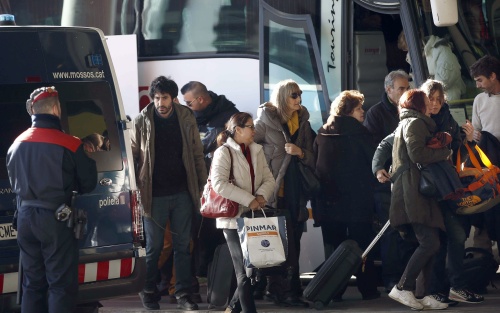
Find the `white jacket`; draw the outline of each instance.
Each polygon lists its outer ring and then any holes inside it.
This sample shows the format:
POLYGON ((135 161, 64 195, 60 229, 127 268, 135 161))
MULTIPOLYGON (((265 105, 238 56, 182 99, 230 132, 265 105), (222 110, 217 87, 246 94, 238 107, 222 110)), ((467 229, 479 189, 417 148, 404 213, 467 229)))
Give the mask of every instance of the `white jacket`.
POLYGON ((216 218, 217 228, 237 229, 236 218, 243 213, 250 210, 247 206, 254 200, 256 195, 262 195, 267 201, 272 196, 275 186, 275 180, 269 168, 261 145, 253 143, 249 146, 255 178, 254 177, 255 195, 252 196, 252 188, 250 172, 250 167, 243 153, 239 144, 235 142, 232 138, 228 138, 226 144, 220 147, 215 151, 211 166, 211 171, 210 175, 212 186, 215 192, 228 199, 240 203, 238 215, 233 218, 216 218), (233 158, 233 173, 235 180, 235 185, 229 183, 229 177, 230 171, 229 166, 231 161, 228 146, 230 147, 233 158))
POLYGON ((460 99, 461 95, 465 93, 466 86, 462 79, 460 63, 455 55, 452 51, 447 40, 436 36, 431 35, 424 47, 424 52, 428 66, 429 74, 434 76, 435 79, 444 83, 448 101, 460 99))

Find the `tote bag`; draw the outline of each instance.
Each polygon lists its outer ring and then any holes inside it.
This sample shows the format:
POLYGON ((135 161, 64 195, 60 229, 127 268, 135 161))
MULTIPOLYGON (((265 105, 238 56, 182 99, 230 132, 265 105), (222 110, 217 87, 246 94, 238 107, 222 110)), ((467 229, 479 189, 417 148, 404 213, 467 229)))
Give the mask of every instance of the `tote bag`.
POLYGON ((287 245, 285 216, 266 217, 264 210, 262 210, 264 217, 255 217, 252 210, 252 218, 237 218, 238 233, 243 254, 244 264, 246 268, 264 268, 277 266, 286 261, 285 248, 287 245))

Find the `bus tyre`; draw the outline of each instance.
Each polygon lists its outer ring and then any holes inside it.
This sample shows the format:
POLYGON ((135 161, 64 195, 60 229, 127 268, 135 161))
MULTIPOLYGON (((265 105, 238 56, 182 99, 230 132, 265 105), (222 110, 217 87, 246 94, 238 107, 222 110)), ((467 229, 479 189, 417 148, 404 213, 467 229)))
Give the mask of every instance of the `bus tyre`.
POLYGON ((322 310, 324 307, 324 303, 320 301, 315 301, 314 304, 314 308, 317 310, 322 310))

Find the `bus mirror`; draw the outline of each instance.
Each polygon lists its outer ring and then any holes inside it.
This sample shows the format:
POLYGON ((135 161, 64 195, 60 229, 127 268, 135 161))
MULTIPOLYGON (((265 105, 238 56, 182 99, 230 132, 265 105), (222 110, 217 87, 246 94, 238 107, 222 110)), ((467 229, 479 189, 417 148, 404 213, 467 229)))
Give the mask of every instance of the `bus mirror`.
POLYGON ((430 0, 434 24, 439 27, 451 26, 458 22, 458 13, 457 0, 430 0))

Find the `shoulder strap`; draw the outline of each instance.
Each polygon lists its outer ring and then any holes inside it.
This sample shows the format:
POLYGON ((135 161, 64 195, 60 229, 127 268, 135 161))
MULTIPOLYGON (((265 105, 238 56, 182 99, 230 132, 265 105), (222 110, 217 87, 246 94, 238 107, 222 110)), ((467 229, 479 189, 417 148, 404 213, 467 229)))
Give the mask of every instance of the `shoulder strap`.
POLYGON ((227 145, 223 145, 228 149, 230 157, 230 169, 229 180, 234 180, 233 169, 232 162, 233 164, 233 158, 231 150, 227 145))

